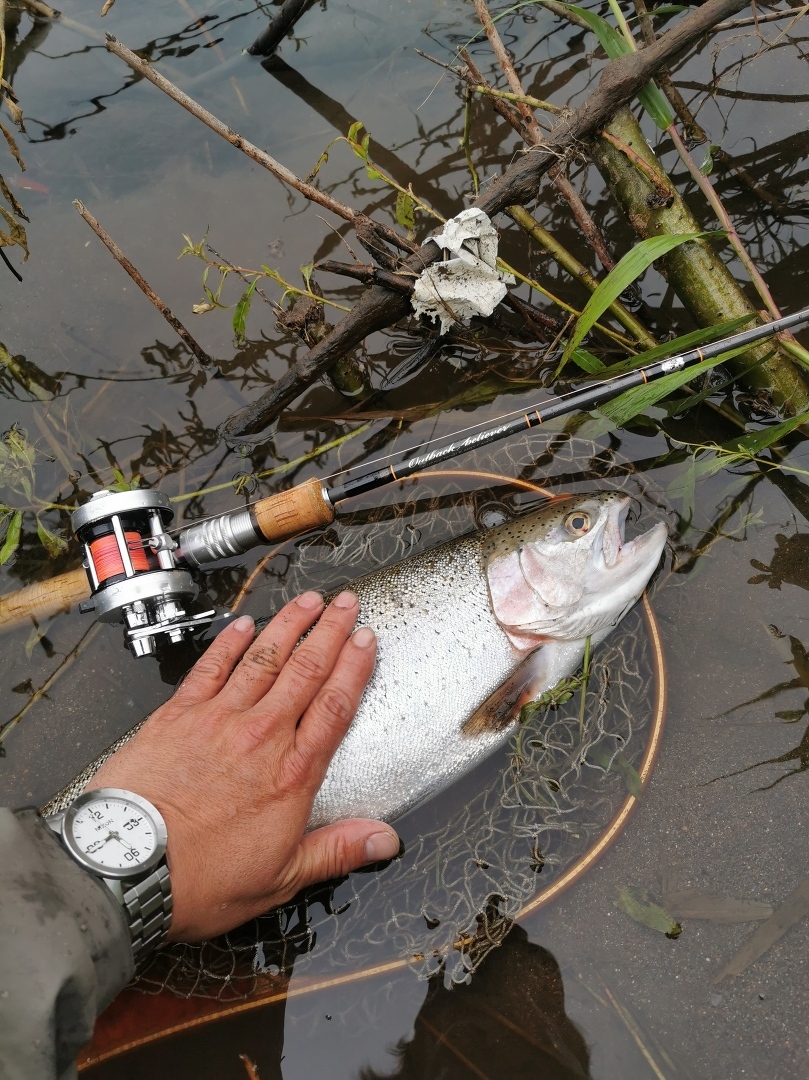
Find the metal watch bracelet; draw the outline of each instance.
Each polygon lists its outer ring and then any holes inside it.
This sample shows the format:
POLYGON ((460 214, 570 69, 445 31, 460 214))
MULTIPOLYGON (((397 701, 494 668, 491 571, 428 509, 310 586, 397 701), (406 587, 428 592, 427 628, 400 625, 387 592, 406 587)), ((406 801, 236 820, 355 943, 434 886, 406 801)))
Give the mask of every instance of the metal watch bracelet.
POLYGON ((163 862, 148 876, 132 886, 125 881, 102 879, 121 903, 128 921, 133 954, 136 965, 164 943, 172 920, 173 903, 168 866, 163 862))

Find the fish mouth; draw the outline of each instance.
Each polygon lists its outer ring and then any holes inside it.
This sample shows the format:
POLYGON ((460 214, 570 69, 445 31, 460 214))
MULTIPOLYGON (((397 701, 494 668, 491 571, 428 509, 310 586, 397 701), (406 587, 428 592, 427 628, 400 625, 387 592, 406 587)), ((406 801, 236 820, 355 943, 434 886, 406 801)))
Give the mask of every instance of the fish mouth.
POLYGON ((641 534, 629 541, 625 541, 625 527, 628 514, 632 501, 628 495, 617 499, 608 506, 603 526, 596 540, 596 554, 600 546, 600 554, 604 566, 608 571, 617 568, 619 564, 629 564, 635 566, 640 563, 652 562, 656 563, 659 559, 668 536, 668 529, 665 524, 659 523, 645 533, 641 534))

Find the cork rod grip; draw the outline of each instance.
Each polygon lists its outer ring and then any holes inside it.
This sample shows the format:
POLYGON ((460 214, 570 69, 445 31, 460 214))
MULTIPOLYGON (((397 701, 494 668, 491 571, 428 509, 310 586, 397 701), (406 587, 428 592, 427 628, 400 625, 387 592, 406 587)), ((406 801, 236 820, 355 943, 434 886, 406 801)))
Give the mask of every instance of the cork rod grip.
POLYGON ((30 618, 43 619, 68 609, 74 604, 91 597, 91 591, 87 575, 82 567, 42 582, 34 584, 0 597, 0 630, 6 630, 17 624, 30 618))
POLYGON ((333 508, 324 496, 321 483, 315 477, 305 483, 257 502, 252 508, 256 523, 261 533, 268 542, 279 542, 331 523, 335 516, 333 508))

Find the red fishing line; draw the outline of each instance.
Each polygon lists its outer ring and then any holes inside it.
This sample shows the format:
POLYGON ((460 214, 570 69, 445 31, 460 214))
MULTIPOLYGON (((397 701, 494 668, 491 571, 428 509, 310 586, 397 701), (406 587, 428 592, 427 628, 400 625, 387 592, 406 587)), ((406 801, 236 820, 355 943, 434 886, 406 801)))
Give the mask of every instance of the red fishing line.
MULTIPOLYGON (((125 574, 124 564, 114 535, 108 535, 90 543, 89 547, 99 584, 115 576, 125 574)), ((129 531, 124 533, 134 571, 148 571, 150 568, 142 537, 136 531, 129 531)))

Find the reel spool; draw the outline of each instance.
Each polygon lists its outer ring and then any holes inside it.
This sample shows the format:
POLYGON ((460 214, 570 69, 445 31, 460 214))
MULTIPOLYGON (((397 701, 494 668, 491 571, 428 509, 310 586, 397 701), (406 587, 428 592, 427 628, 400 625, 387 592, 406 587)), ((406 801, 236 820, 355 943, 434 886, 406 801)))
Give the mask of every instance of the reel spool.
POLYGON ((72 515, 72 529, 85 551, 85 566, 93 598, 79 605, 82 611, 95 611, 100 621, 125 624, 125 641, 135 656, 154 655, 160 635, 167 635, 169 642, 178 643, 198 628, 211 622, 215 613, 213 609, 191 615, 190 606, 198 595, 198 588, 187 570, 179 568, 174 553, 179 545, 165 530, 175 516, 168 499, 156 491, 138 490, 115 493, 102 489, 72 515))

